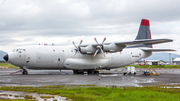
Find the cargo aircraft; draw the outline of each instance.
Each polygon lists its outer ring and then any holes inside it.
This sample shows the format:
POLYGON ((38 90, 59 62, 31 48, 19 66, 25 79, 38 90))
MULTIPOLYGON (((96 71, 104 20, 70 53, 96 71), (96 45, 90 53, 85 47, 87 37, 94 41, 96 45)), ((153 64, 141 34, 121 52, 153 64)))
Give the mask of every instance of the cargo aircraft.
POLYGON ((22 74, 28 74, 28 71, 25 69, 47 70, 73 70, 74 74, 76 74, 81 73, 85 71, 89 74, 96 74, 98 73, 98 69, 104 69, 109 70, 115 68, 117 68, 128 65, 137 61, 141 59, 146 58, 152 55, 152 52, 167 51, 174 51, 176 50, 168 49, 154 49, 151 45, 169 42, 170 42, 174 41, 170 39, 151 39, 151 36, 149 20, 145 19, 142 19, 138 33, 136 39, 133 41, 121 42, 117 42, 105 43, 106 38, 101 42, 103 43, 99 43, 95 37, 94 39, 96 43, 97 44, 82 45, 82 39, 80 42, 78 46, 73 42, 74 47, 60 46, 49 46, 45 45, 27 46, 15 48, 12 52, 10 52, 3 57, 6 61, 21 68, 22 70, 22 74), (78 53, 79 55, 76 54, 78 53))

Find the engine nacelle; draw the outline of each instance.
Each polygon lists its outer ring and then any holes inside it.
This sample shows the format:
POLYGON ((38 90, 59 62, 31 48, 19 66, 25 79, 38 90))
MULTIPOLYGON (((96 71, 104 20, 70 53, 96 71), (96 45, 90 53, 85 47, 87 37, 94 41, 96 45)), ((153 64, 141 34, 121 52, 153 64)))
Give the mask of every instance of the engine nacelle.
POLYGON ((121 50, 127 46, 124 45, 117 45, 114 43, 112 43, 108 45, 103 45, 103 50, 106 52, 114 52, 123 51, 121 50))
POLYGON ((91 55, 94 54, 97 49, 98 48, 91 46, 93 45, 89 45, 86 47, 82 47, 80 48, 80 52, 83 54, 87 54, 91 55))

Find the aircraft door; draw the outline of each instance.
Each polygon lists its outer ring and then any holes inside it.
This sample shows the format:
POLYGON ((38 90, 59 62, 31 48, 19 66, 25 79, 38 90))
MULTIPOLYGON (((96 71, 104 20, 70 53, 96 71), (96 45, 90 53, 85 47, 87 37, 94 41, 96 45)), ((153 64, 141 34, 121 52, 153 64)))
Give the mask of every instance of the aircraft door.
POLYGON ((63 50, 58 53, 57 62, 57 67, 59 68, 60 66, 60 68, 64 66, 64 52, 66 51, 63 50))
POLYGON ((57 59, 57 67, 59 67, 61 62, 61 60, 59 56, 57 59))
POLYGON ((27 68, 30 61, 30 57, 28 56, 24 58, 26 58, 26 62, 25 60, 26 64, 27 68))
POLYGON ((18 63, 22 66, 26 65, 25 64, 25 60, 26 54, 25 53, 25 49, 17 49, 18 53, 18 59, 20 63, 18 63))

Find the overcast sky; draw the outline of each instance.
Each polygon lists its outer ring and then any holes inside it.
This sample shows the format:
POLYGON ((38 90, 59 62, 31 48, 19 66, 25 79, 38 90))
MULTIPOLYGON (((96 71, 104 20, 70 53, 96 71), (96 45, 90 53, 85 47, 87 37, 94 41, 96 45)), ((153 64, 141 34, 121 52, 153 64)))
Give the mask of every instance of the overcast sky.
POLYGON ((106 42, 112 42, 129 41, 134 40, 138 32, 141 19, 145 18, 150 20, 150 26, 152 37, 153 39, 162 38, 169 38, 174 40, 174 42, 157 45, 154 45, 154 48, 168 48, 178 50, 174 53, 180 54, 180 0, 0 0, 0 49, 6 52, 10 52, 16 47, 30 45, 36 45, 46 43, 50 44, 55 43, 55 45, 71 45, 74 40, 76 44, 82 39, 84 44, 95 43, 94 38, 95 36, 99 42, 103 42, 102 41, 105 36, 107 38, 106 42))

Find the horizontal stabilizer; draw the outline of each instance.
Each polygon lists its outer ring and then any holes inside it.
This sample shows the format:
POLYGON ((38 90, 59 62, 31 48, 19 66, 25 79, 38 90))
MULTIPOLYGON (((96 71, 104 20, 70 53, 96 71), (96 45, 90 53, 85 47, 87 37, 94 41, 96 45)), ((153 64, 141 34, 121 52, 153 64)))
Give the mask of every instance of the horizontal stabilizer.
POLYGON ((141 50, 146 51, 156 52, 169 51, 175 51, 177 50, 169 49, 156 49, 148 48, 150 49, 146 48, 145 49, 141 49, 141 50))

